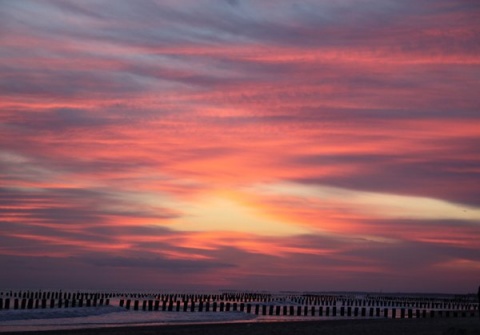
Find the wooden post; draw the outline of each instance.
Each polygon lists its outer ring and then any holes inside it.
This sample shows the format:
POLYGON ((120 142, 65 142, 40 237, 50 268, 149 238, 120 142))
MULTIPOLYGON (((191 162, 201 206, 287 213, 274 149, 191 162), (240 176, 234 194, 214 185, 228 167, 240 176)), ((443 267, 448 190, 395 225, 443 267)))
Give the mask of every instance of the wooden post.
POLYGON ((130 310, 131 302, 130 298, 129 300, 128 298, 126 301, 126 309, 129 310, 130 310))
POLYGON ((139 302, 140 301, 136 300, 134 302, 134 310, 137 311, 139 310, 139 302))
POLYGON ((190 308, 191 312, 195 312, 195 301, 193 300, 191 300, 191 304, 190 308))
POLYGON ((52 298, 50 300, 50 307, 51 309, 55 307, 55 300, 56 299, 52 298))
POLYGON ((148 300, 148 309, 149 311, 153 311, 153 300, 149 299, 151 300, 148 300))
POLYGON ((183 312, 187 312, 188 308, 188 300, 184 300, 183 307, 183 312))

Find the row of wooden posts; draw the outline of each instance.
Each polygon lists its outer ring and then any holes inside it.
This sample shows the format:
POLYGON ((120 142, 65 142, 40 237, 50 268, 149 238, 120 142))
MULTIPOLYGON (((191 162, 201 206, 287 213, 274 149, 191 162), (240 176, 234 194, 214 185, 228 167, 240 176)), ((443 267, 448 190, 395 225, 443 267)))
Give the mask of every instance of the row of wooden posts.
POLYGON ((391 313, 398 310, 401 316, 404 309, 409 316, 408 310, 417 311, 422 315, 437 310, 451 311, 455 313, 470 314, 478 310, 478 304, 468 295, 451 298, 384 296, 367 296, 362 298, 346 295, 310 294, 294 295, 274 295, 270 293, 222 293, 218 294, 152 293, 79 292, 45 291, 9 291, 0 293, 0 309, 64 308, 71 307, 85 307, 109 305, 111 299, 120 300, 120 306, 132 310, 193 311, 222 311, 237 310, 250 312, 253 308, 255 314, 270 315, 277 315, 277 309, 289 311, 293 308, 296 314, 305 315, 313 313, 306 310, 314 308, 320 315, 337 315, 337 307, 340 315, 352 313, 362 314, 368 310, 370 316, 378 316, 387 309, 391 313), (268 312, 262 313, 268 307, 268 312))
POLYGON ((58 299, 52 298, 48 299, 20 298, 0 298, 0 310, 5 309, 36 309, 57 308, 92 307, 108 305, 110 304, 110 300, 101 298, 99 299, 64 299, 58 299))
POLYGON ((273 303, 271 302, 280 303, 290 301, 302 305, 308 305, 337 306, 340 302, 342 306, 377 307, 410 307, 432 309, 432 308, 465 309, 469 309, 476 304, 466 296, 457 297, 453 299, 449 298, 417 297, 377 296, 367 296, 363 298, 358 298, 341 295, 327 295, 323 294, 319 295, 306 294, 302 295, 286 295, 278 296, 267 293, 232 293, 210 294, 177 294, 165 293, 161 294, 149 293, 101 293, 79 292, 45 291, 22 291, 14 292, 10 291, 8 292, 0 292, 0 297, 11 298, 42 299, 85 300, 115 298, 148 299, 152 298, 157 300, 178 301, 176 300, 186 301, 190 300, 196 302, 205 301, 225 301, 251 303, 273 303))
POLYGON ((128 300, 121 299, 119 305, 129 310, 131 309, 138 311, 199 312, 227 312, 234 311, 245 312, 251 314, 267 316, 318 316, 335 317, 339 316, 354 317, 366 317, 403 318, 452 317, 459 317, 475 316, 476 312, 474 309, 468 310, 433 310, 405 308, 388 308, 372 307, 368 308, 364 307, 341 306, 340 308, 327 306, 273 305, 244 303, 216 302, 211 303, 201 301, 197 304, 194 302, 169 301, 149 300, 128 300))

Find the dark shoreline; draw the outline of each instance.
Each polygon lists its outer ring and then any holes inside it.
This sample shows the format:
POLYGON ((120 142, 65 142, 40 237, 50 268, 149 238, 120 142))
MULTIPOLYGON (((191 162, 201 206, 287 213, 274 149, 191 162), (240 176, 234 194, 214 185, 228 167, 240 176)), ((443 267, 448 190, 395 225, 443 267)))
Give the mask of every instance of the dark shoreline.
POLYGON ((480 319, 476 317, 469 317, 465 318, 408 319, 353 319, 343 320, 268 322, 255 322, 204 324, 140 326, 112 327, 64 330, 31 331, 13 332, 0 332, 3 335, 13 334, 18 335, 24 334, 55 335, 65 334, 70 335, 152 335, 158 334, 167 335, 255 335, 273 334, 278 335, 296 334, 307 335, 319 334, 326 335, 376 334, 383 335, 399 335, 403 334, 416 335, 444 334, 449 335, 480 335, 480 319))

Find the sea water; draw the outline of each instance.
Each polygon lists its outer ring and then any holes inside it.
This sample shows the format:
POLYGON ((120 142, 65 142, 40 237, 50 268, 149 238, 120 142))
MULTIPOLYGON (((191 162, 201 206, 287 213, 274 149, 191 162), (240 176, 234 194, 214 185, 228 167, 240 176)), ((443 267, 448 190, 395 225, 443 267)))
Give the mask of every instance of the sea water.
POLYGON ((110 327, 129 326, 170 324, 236 322, 247 321, 255 318, 255 315, 239 312, 170 312, 148 311, 131 311, 120 307, 108 306, 100 306, 98 307, 82 307, 58 309, 14 310, 8 310, 0 311, 0 332, 15 331, 52 330, 84 328, 110 327))

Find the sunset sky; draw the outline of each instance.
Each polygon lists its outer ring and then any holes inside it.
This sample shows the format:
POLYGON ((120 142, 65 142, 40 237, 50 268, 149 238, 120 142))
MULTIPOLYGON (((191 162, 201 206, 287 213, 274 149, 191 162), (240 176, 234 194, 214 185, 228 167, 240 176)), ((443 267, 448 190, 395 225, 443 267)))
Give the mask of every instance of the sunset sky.
POLYGON ((304 1, 252 0, 115 0, 73 1, 0 0, 0 288, 35 288, 161 290, 212 290, 225 289, 318 291, 349 290, 466 293, 476 291, 480 281, 480 2, 476 0, 308 0, 304 1))

